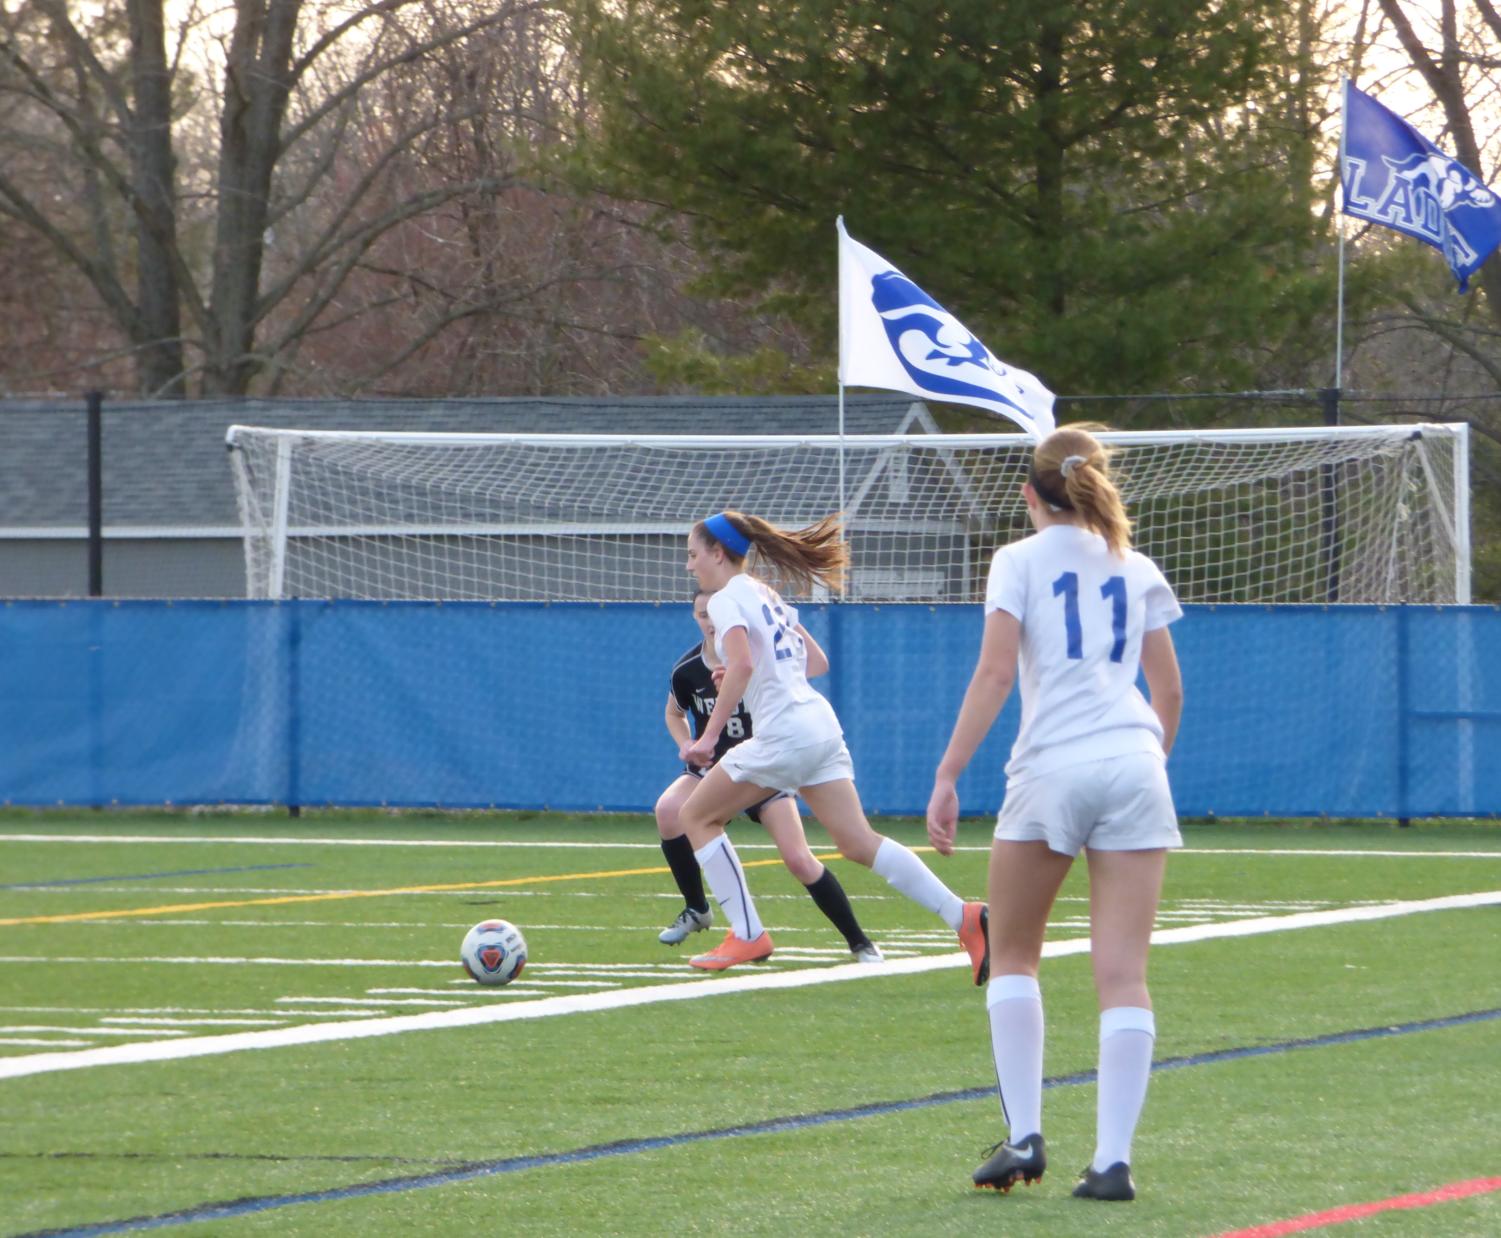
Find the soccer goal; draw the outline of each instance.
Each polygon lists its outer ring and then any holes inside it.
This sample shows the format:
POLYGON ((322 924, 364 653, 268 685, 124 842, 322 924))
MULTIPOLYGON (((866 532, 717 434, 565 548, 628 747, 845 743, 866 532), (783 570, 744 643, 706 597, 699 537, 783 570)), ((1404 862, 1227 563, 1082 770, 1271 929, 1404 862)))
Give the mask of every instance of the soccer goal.
MULTIPOLYGON (((843 510, 854 565, 845 598, 862 602, 968 603, 980 599, 993 549, 1030 531, 1020 493, 1032 444, 1025 435, 948 435, 755 437, 430 434, 320 431, 232 426, 228 434, 252 597, 554 601, 658 601, 684 598, 683 541, 692 523, 723 507, 751 512, 792 528, 843 510)), ((1407 426, 1105 433, 1141 549, 1158 561, 1184 601, 1233 603, 1460 603, 1469 601, 1468 439, 1465 425, 1428 424, 1407 426)))

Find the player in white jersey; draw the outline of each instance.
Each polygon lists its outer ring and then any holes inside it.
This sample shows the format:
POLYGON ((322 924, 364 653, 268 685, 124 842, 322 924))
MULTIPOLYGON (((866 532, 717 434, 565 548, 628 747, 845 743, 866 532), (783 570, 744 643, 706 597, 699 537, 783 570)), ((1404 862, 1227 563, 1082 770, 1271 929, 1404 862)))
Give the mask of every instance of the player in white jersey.
POLYGON ((728 750, 681 806, 678 820, 731 927, 720 947, 691 961, 699 968, 717 970, 766 957, 773 951, 723 827, 730 819, 775 791, 799 792, 844 856, 872 869, 896 889, 944 919, 969 954, 975 983, 983 984, 989 971, 985 905, 964 902, 936 877, 913 851, 875 832, 864 815, 853 781, 853 767, 838 720, 829 702, 808 684, 809 663, 826 669, 827 657, 776 590, 745 570, 751 551, 795 588, 805 589, 817 581, 838 589, 849 557, 836 516, 791 533, 758 517, 725 511, 696 524, 687 539, 687 568, 712 596, 708 606, 717 655, 726 670, 708 723, 681 755, 691 764, 706 765, 727 722, 743 698, 755 722, 752 737, 728 750))
POLYGON ((956 783, 1020 678, 1022 718, 992 845, 989 884, 992 973, 987 992, 991 1040, 1007 1134, 973 1175, 976 1185, 1001 1190, 1041 1179, 1047 1160, 1041 1121, 1044 1030, 1038 970, 1049 913, 1062 882, 1082 846, 1089 869, 1092 959, 1101 1015, 1095 1153, 1072 1193, 1101 1201, 1133 1199, 1130 1148, 1150 1077, 1155 1021, 1146 980, 1148 950, 1169 849, 1182 845, 1164 766, 1182 713, 1182 685, 1169 626, 1182 612, 1157 565, 1130 547, 1130 525, 1110 474, 1107 453, 1084 425, 1058 429, 1036 447, 1024 496, 1036 533, 996 552, 989 577, 980 656, 935 780, 927 815, 930 839, 942 854, 952 851, 959 808, 956 783), (1139 669, 1146 676, 1150 701, 1135 686, 1139 669))
MULTIPOLYGON (((820 910, 843 935, 856 962, 871 964, 883 962, 883 955, 862 929, 837 876, 813 855, 807 841, 794 796, 776 790, 744 813, 771 834, 785 867, 802 884, 820 910)), ((708 928, 713 920, 692 844, 678 823, 678 810, 706 772, 698 766, 685 763, 684 770, 663 792, 654 806, 662 851, 685 903, 683 910, 658 937, 663 944, 677 945, 693 932, 708 928)), ((681 755, 703 731, 715 705, 723 669, 713 652, 713 628, 708 615, 708 593, 700 589, 693 599, 693 614, 701 632, 701 642, 681 655, 673 669, 665 709, 665 724, 681 755)), ((743 704, 730 717, 714 751, 717 759, 753 734, 753 721, 743 704)))

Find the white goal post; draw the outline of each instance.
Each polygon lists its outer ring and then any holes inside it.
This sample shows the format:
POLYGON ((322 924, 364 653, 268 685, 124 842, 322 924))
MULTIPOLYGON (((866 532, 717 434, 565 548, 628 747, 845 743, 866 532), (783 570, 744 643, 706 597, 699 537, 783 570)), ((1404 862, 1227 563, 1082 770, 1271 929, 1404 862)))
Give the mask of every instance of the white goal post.
MULTIPOLYGON (((972 603, 980 598, 993 549, 1029 531, 1020 494, 1032 444, 1026 435, 704 436, 441 434, 274 429, 235 425, 227 435, 244 537, 248 593, 252 597, 549 601, 663 601, 687 596, 683 541, 693 522, 724 507, 751 512, 793 529, 843 510, 854 566, 845 599, 862 602, 972 603)), ((1219 603, 1466 603, 1470 600, 1467 425, 1423 425, 1104 433, 1134 526, 1136 545, 1160 564, 1183 601, 1219 603)))

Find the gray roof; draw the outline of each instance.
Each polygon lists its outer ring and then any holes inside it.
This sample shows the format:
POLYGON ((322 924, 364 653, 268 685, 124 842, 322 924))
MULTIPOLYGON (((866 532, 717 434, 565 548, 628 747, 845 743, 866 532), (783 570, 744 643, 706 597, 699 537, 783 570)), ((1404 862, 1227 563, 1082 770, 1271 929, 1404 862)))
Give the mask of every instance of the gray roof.
MULTIPOLYGON (((229 528, 239 523, 225 446, 225 430, 235 423, 285 428, 444 432, 691 434, 833 434, 840 430, 836 395, 767 397, 510 398, 463 400, 281 400, 105 402, 102 417, 103 521, 106 526, 229 528)), ((83 400, 0 401, 0 529, 79 528, 87 524, 87 418, 83 400)), ((845 431, 853 435, 936 431, 923 405, 900 395, 845 395, 845 431)))

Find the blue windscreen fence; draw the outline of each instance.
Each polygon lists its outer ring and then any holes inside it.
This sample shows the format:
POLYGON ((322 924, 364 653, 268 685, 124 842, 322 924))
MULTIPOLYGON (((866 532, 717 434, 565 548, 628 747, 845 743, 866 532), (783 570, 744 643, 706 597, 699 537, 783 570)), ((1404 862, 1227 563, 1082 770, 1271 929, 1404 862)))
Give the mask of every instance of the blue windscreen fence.
MULTIPOLYGON (((687 605, 462 603, 11 601, 0 606, 0 801, 16 805, 298 804, 646 810, 680 769, 663 721, 670 667, 698 635, 687 605)), ((1168 768, 1183 816, 1404 817, 1501 814, 1501 609, 1490 607, 1189 607, 1174 631, 1188 696, 1181 736, 1168 768)), ((979 607, 807 605, 802 619, 831 655, 832 673, 818 681, 846 727, 862 798, 871 813, 921 813, 978 650, 982 624, 979 607)), ((1003 765, 1018 722, 1013 698, 959 786, 965 814, 993 813, 1004 794, 1003 765)))

